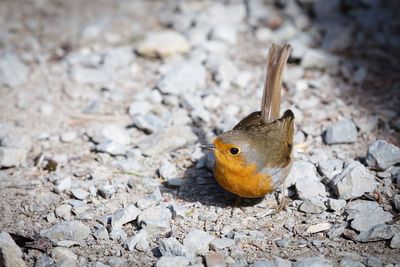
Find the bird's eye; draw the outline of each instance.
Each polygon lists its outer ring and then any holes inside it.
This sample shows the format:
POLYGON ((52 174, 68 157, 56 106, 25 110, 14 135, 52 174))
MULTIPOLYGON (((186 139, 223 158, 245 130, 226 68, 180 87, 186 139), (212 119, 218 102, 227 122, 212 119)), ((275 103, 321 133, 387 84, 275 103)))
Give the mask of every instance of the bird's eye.
POLYGON ((239 149, 235 147, 231 148, 229 149, 231 150, 229 150, 232 155, 235 155, 239 153, 239 149))

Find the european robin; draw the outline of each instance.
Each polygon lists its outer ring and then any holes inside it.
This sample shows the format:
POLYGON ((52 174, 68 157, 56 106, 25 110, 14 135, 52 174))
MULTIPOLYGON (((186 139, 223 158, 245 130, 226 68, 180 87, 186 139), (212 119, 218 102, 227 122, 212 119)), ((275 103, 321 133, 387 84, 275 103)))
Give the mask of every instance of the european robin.
POLYGON ((211 144, 200 146, 203 148, 213 150, 215 156, 214 175, 218 183, 225 189, 241 197, 250 198, 259 198, 275 191, 278 187, 283 186, 285 180, 288 175, 292 165, 294 122, 294 113, 290 110, 286 110, 281 118, 280 113, 281 89, 284 69, 292 47, 287 44, 283 46, 273 45, 268 52, 266 77, 261 106, 261 111, 253 112, 242 120, 231 130, 218 135, 211 144))

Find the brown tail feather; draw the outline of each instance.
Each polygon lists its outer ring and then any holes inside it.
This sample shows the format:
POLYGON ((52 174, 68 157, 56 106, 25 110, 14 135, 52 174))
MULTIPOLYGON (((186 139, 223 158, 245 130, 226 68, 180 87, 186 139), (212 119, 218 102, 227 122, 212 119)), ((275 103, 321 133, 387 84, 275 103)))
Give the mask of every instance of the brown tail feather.
POLYGON ((267 62, 267 67, 266 80, 263 95, 261 107, 261 117, 263 121, 267 123, 275 120, 279 118, 280 112, 281 92, 281 88, 283 76, 283 71, 291 51, 291 46, 288 44, 280 46, 273 44, 269 51, 267 62))

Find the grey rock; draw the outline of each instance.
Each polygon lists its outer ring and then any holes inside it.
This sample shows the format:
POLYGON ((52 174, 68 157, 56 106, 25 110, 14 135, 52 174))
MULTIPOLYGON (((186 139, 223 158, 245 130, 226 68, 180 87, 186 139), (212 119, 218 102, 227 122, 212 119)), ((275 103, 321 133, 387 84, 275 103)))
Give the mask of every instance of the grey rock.
POLYGON ((37 259, 35 263, 34 267, 50 267, 54 266, 54 261, 51 257, 44 255, 43 255, 38 258, 37 259))
POLYGON ((123 267, 128 266, 128 264, 127 260, 120 257, 110 257, 108 260, 108 264, 113 267, 123 267))
POLYGON ((189 266, 189 261, 187 258, 180 256, 162 256, 157 262, 155 266, 158 267, 185 267, 189 266))
POLYGON ((27 82, 28 76, 28 69, 24 63, 13 53, 0 53, 0 84, 7 85, 11 87, 16 87, 22 85, 27 82))
POLYGON ((189 51, 190 45, 185 37, 179 33, 171 30, 165 30, 161 31, 155 32, 150 32, 146 35, 144 40, 139 43, 137 49, 138 54, 147 57, 152 57, 150 58, 158 57, 165 58, 177 54, 185 53, 189 51))
POLYGON ((122 229, 122 226, 127 223, 136 220, 139 214, 140 214, 140 210, 138 208, 131 204, 124 208, 114 211, 111 218, 111 226, 113 230, 122 229))
POLYGON ((197 141, 197 136, 194 134, 189 126, 185 126, 180 126, 169 127, 164 129, 150 135, 140 142, 138 145, 144 155, 153 156, 173 151, 179 148, 185 147, 197 141))
POLYGON ((286 238, 281 239, 275 241, 275 242, 278 247, 285 248, 290 244, 291 240, 286 238))
POLYGON ((344 119, 328 126, 324 136, 324 141, 328 144, 352 143, 356 142, 357 140, 357 129, 355 124, 352 120, 346 119, 344 119))
POLYGON ((127 47, 119 47, 113 48, 108 50, 104 57, 105 65, 108 69, 113 69, 128 68, 130 63, 133 61, 134 57, 133 49, 129 46, 125 46, 127 47))
POLYGON ((67 131, 69 132, 65 132, 61 134, 60 139, 61 141, 65 143, 69 143, 73 141, 77 138, 77 133, 73 131, 67 131))
POLYGON ((211 246, 216 249, 224 249, 230 247, 235 244, 235 241, 233 239, 222 237, 224 238, 218 238, 214 239, 211 243, 211 246))
POLYGON ((274 262, 276 267, 290 267, 292 266, 292 262, 289 260, 284 259, 277 257, 275 259, 274 257, 274 262))
POLYGON ((365 192, 373 192, 378 185, 373 176, 369 172, 361 163, 357 161, 353 161, 339 174, 333 178, 333 188, 336 194, 340 199, 344 199, 346 200, 362 196, 365 192))
POLYGON ((304 201, 299 208, 299 210, 304 212, 306 213, 310 213, 317 214, 321 213, 326 210, 326 207, 323 200, 321 198, 317 197, 311 197, 311 198, 304 200, 304 201))
POLYGON ((41 231, 40 235, 48 238, 52 241, 55 242, 63 240, 70 240, 78 242, 82 241, 89 236, 90 232, 90 228, 81 222, 79 221, 70 221, 68 222, 63 222, 52 227, 41 231))
POLYGON ((303 200, 313 198, 311 197, 316 197, 325 198, 327 195, 325 190, 325 186, 317 179, 314 177, 307 176, 299 179, 297 181, 295 185, 297 194, 298 194, 299 198, 303 200))
POLYGON ((160 239, 159 248, 161 255, 166 256, 183 256, 187 258, 193 258, 193 256, 176 238, 172 237, 168 238, 160 239))
POLYGON ((375 225, 368 229, 363 231, 357 236, 356 240, 359 242, 368 242, 384 240, 388 240, 395 236, 396 234, 400 234, 400 225, 393 225, 377 224, 379 225, 375 225))
POLYGON ((107 153, 113 156, 124 155, 128 152, 129 148, 129 147, 126 146, 119 143, 108 140, 109 141, 105 141, 97 145, 96 146, 95 148, 97 152, 102 152, 107 153))
POLYGON ((398 195, 394 196, 393 200, 395 208, 396 208, 396 210, 400 211, 400 194, 396 194, 398 195))
POLYGON ((2 147, 11 148, 22 149, 28 151, 31 149, 32 145, 32 141, 29 135, 23 135, 13 132, 12 132, 4 135, 4 137, 0 132, 0 146, 2 147))
POLYGON ((110 232, 109 236, 112 240, 121 241, 119 242, 124 242, 127 238, 127 233, 122 229, 114 229, 110 232))
POLYGON ((393 215, 389 212, 384 211, 376 202, 370 201, 362 201, 360 200, 350 203, 346 209, 346 213, 348 214, 347 219, 348 221, 351 220, 351 227, 359 231, 363 231, 368 229, 373 226, 380 224, 383 224, 393 219, 393 215))
POLYGON ((135 115, 132 119, 132 124, 139 129, 149 133, 153 133, 158 131, 162 129, 165 125, 165 123, 164 119, 154 114, 150 113, 142 115, 140 113, 139 115, 135 115))
POLYGON ((126 145, 130 144, 131 140, 131 138, 127 130, 119 126, 112 124, 105 126, 98 131, 93 134, 90 134, 90 135, 94 142, 98 143, 102 143, 107 141, 111 141, 115 143, 117 143, 121 145, 126 145))
POLYGON ((155 206, 157 207, 152 207, 145 210, 139 214, 138 219, 138 225, 142 228, 146 230, 149 234, 160 233, 167 233, 170 229, 170 222, 172 218, 171 211, 167 208, 160 206, 155 206))
POLYGON ((329 238, 331 240, 341 236, 344 232, 347 226, 347 223, 340 223, 342 224, 337 224, 332 226, 329 230, 327 234, 329 238))
POLYGON ((107 229, 103 226, 98 226, 96 230, 95 230, 93 234, 94 236, 97 240, 107 240, 109 239, 109 235, 107 229))
POLYGON ((203 254, 207 252, 209 248, 209 244, 215 239, 215 237, 201 230, 192 230, 192 231, 188 233, 188 235, 184 238, 183 243, 184 247, 189 251, 196 254, 203 254))
POLYGON ((20 248, 19 248, 11 237, 7 232, 1 232, 0 235, 0 263, 2 267, 22 267, 26 266, 26 265, 22 258, 22 252, 20 248))
POLYGON ((61 205, 55 209, 55 215, 60 218, 63 218, 65 220, 70 220, 71 218, 71 211, 72 207, 71 206, 67 204, 62 204, 64 205, 61 205))
POLYGON ((136 100, 130 104, 129 109, 129 113, 131 116, 138 115, 144 115, 149 113, 153 107, 152 104, 145 100, 136 100))
POLYGON ((57 193, 61 193, 67 191, 69 191, 71 187, 72 181, 71 176, 70 178, 69 176, 64 178, 56 180, 55 183, 54 191, 57 193))
POLYGON ((358 261, 351 259, 347 257, 340 259, 339 266, 342 267, 365 267, 365 265, 358 261))
POLYGON ((226 266, 224 259, 224 254, 220 253, 222 252, 216 251, 218 252, 210 252, 206 253, 205 258, 204 256, 205 260, 206 266, 221 267, 226 266))
POLYGON ((68 248, 62 247, 55 247, 52 251, 51 253, 52 257, 56 263, 58 263, 66 260, 70 260, 75 261, 79 257, 68 248))
POLYGON ((315 167, 311 162, 305 161, 294 161, 293 164, 292 168, 285 182, 287 187, 291 186, 296 184, 296 182, 304 177, 315 177, 315 179, 318 179, 317 175, 317 171, 315 167))
POLYGON ((343 167, 343 161, 338 159, 331 159, 329 160, 325 160, 318 163, 318 171, 325 177, 329 180, 331 179, 342 171, 343 167))
POLYGON ((101 187, 100 187, 98 191, 99 191, 100 196, 102 196, 104 198, 110 198, 116 193, 116 189, 115 189, 114 185, 105 185, 101 187))
POLYGON ((341 25, 332 25, 329 27, 324 28, 327 30, 327 31, 323 40, 322 47, 325 50, 333 52, 338 52, 343 51, 350 47, 353 41, 353 33, 351 28, 349 27, 345 27, 341 25))
POLYGON ((72 188, 70 191, 72 195, 73 196, 77 199, 82 200, 84 200, 88 198, 90 194, 89 193, 88 191, 82 188, 72 188))
POLYGON ((383 140, 377 140, 369 146, 366 159, 368 166, 384 170, 400 162, 400 148, 383 140))
POLYGON ((98 261, 97 262, 96 261, 92 267, 109 267, 109 265, 104 264, 98 261))
POLYGON ((237 28, 235 25, 229 24, 218 24, 213 27, 213 28, 210 35, 211 39, 225 42, 232 45, 236 43, 237 41, 237 28))
POLYGON ((167 71, 157 84, 157 86, 161 92, 165 94, 178 95, 185 93, 195 92, 198 89, 204 88, 206 84, 207 72, 203 65, 199 62, 193 61, 185 62, 176 65, 172 68, 167 71))
POLYGON ((163 160, 161 166, 159 170, 160 176, 167 180, 174 178, 176 178, 177 174, 177 170, 174 164, 167 160, 163 160))
POLYGON ((335 69, 333 70, 338 69, 339 62, 338 58, 328 53, 321 50, 313 49, 308 49, 305 54, 302 60, 301 64, 304 68, 317 69, 331 69, 329 70, 335 69))
POLYGON ((333 211, 341 211, 346 205, 347 204, 345 200, 340 199, 336 199, 328 198, 327 203, 328 210, 329 209, 333 211))
POLYGON ((366 259, 366 263, 367 267, 381 267, 383 266, 383 262, 380 258, 373 256, 371 256, 366 259))
POLYGON ((293 263, 293 267, 331 267, 333 266, 331 262, 328 260, 323 258, 317 257, 309 257, 295 262, 293 263))
POLYGON ((12 148, 0 147, 0 168, 5 167, 13 167, 18 166, 25 161, 27 155, 27 151, 23 149, 12 148))
POLYGON ((275 267, 275 266, 274 262, 273 262, 269 260, 263 260, 261 261, 257 261, 255 262, 251 265, 249 266, 254 267, 275 267))
POLYGON ((150 246, 148 240, 148 235, 146 231, 142 229, 136 233, 136 234, 126 241, 124 245, 127 250, 132 251, 135 249, 139 250, 140 251, 146 251, 148 250, 150 246))
POLYGON ((400 247, 400 232, 398 231, 399 232, 395 234, 392 239, 390 243, 390 247, 392 248, 395 248, 399 249, 400 247))

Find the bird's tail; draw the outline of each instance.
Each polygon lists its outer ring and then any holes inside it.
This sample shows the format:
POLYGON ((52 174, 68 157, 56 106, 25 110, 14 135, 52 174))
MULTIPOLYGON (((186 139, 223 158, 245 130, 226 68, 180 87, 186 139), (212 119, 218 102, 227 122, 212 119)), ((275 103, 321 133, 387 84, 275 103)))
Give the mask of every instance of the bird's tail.
POLYGON ((273 44, 269 51, 267 61, 266 78, 262 101, 261 106, 261 117, 264 122, 268 123, 275 120, 279 118, 280 114, 281 90, 284 69, 287 61, 289 57, 291 50, 291 46, 288 44, 281 46, 273 44))

